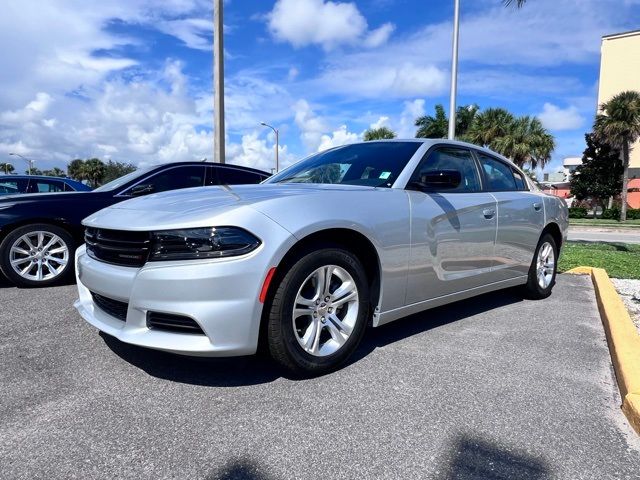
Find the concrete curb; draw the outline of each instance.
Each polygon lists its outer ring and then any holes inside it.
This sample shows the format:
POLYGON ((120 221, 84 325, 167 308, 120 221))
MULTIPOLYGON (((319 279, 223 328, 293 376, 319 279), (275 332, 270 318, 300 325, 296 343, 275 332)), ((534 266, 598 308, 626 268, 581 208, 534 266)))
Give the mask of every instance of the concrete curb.
POLYGON ((628 420, 637 433, 640 434, 640 336, 614 286, 604 269, 588 267, 578 267, 565 273, 572 274, 590 274, 595 288, 597 302, 607 339, 620 393, 623 400, 622 409, 628 420))

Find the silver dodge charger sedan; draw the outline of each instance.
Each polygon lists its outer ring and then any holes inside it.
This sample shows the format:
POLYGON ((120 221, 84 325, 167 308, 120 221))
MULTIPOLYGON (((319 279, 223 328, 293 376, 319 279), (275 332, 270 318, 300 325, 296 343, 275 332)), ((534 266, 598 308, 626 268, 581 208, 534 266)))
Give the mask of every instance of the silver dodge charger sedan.
POLYGON ((503 288, 521 286, 526 297, 540 300, 550 295, 555 282, 557 259, 567 234, 568 210, 562 199, 540 193, 519 168, 502 156, 467 143, 428 139, 365 142, 338 147, 308 157, 258 185, 195 188, 155 194, 126 201, 97 212, 84 220, 86 244, 75 253, 79 300, 74 304, 85 321, 126 343, 187 355, 224 356, 254 354, 260 344, 265 345, 274 359, 288 369, 303 375, 326 373, 344 363, 355 350, 369 325, 375 327, 423 310, 503 288))

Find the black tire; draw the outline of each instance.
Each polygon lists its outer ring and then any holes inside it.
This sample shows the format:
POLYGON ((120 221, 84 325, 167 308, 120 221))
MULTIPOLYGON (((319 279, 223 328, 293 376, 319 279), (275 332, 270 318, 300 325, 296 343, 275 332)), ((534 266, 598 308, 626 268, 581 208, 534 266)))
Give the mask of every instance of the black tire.
POLYGON ((528 274, 528 280, 524 288, 524 294, 526 298, 534 300, 544 299, 550 296, 556 281, 558 254, 558 248, 554 238, 551 234, 547 233, 542 235, 536 248, 528 274), (553 270, 551 280, 546 288, 543 288, 538 281, 538 259, 539 253, 542 247, 547 244, 551 246, 553 253, 554 262, 553 263, 553 270))
MULTIPOLYGON (((73 274, 74 266, 75 243, 72 236, 68 232, 62 228, 51 224, 32 224, 17 228, 6 236, 0 245, 0 269, 7 279, 19 287, 48 287, 68 282, 73 274), (68 252, 66 264, 63 266, 53 260, 51 264, 59 273, 52 277, 40 280, 25 278, 15 271, 11 264, 11 249, 15 242, 21 237, 32 232, 45 232, 48 234, 57 236, 66 247, 68 252)), ((43 278, 54 272, 44 265, 43 270, 43 278)), ((55 253, 49 256, 59 257, 63 254, 55 253)), ((28 262, 24 263, 26 269, 28 262)))
MULTIPOLYGON (((359 259, 351 252, 338 248, 323 248, 303 255, 295 262, 280 281, 268 306, 267 343, 272 358, 286 369, 296 375, 311 376, 325 374, 339 367, 353 354, 361 340, 367 327, 369 314, 369 289, 365 271, 359 259), (357 304, 357 315, 351 332, 344 344, 333 353, 325 356, 315 356, 305 350, 300 343, 294 329, 293 310, 299 290, 305 285, 309 278, 316 270, 328 265, 334 265, 342 268, 351 276, 357 289, 358 300, 357 304)), ((322 332, 318 335, 330 334, 328 320, 317 324, 322 332)), ((337 307, 334 314, 346 312, 337 307)), ((308 317, 310 323, 314 318, 308 317)))

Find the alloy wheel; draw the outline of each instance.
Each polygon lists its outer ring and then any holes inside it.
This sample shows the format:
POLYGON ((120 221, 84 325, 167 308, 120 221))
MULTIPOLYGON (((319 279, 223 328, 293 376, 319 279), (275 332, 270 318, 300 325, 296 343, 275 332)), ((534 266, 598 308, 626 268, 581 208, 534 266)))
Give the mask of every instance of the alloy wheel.
POLYGON ((50 232, 44 231, 32 231, 17 238, 10 248, 9 262, 12 268, 22 278, 32 281, 45 281, 58 277, 66 268, 69 261, 69 247, 62 238, 50 232))
POLYGON ((317 269, 308 276, 302 284, 296 296, 293 311, 293 328, 296 339, 306 353, 319 357, 324 357, 335 353, 346 343, 354 329, 358 317, 359 307, 359 300, 358 289, 352 276, 342 267, 335 265, 327 265, 317 269))
POLYGON ((554 250, 551 244, 546 241, 540 248, 538 252, 537 263, 537 277, 538 285, 543 289, 547 289, 551 284, 555 270, 555 255, 554 250))

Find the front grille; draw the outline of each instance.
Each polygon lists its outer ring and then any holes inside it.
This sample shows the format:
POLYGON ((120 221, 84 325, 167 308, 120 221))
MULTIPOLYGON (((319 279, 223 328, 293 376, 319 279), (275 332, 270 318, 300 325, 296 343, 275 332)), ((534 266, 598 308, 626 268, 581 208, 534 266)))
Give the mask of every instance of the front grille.
POLYGON ((155 312, 148 312, 147 317, 147 327, 150 328, 178 333, 197 334, 204 335, 204 333, 198 324, 192 319, 188 317, 179 315, 155 312))
POLYGON ((114 230, 91 228, 87 228, 85 232, 85 241, 88 255, 93 258, 107 263, 124 266, 135 267, 142 267, 146 262, 148 257, 150 246, 150 236, 148 232, 138 232, 114 230))
POLYGON ((100 309, 109 315, 122 321, 126 321, 127 312, 128 308, 128 304, 124 302, 119 301, 91 292, 92 297, 95 305, 100 309))

